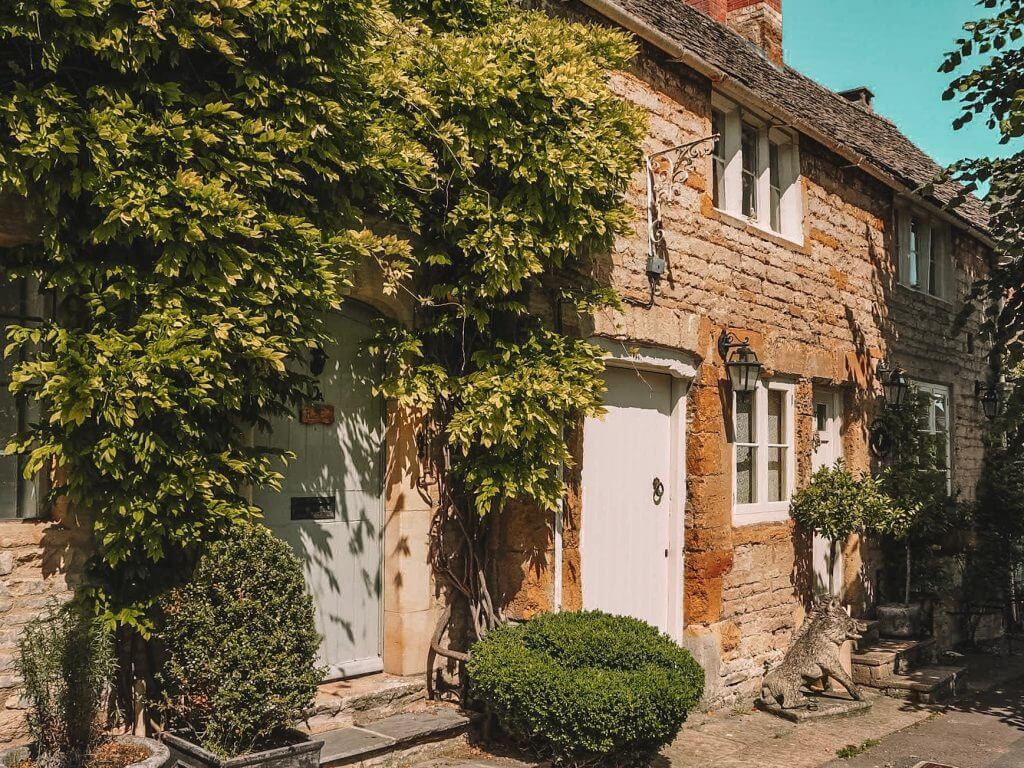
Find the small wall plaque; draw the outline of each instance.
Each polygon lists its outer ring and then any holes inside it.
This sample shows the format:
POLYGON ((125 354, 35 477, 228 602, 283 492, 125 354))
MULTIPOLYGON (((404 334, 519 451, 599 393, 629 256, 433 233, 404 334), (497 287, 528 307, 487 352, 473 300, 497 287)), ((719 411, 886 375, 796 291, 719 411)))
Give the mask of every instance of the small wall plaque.
POLYGON ((322 403, 315 403, 301 407, 300 415, 300 422, 305 425, 330 425, 334 423, 335 419, 335 410, 333 405, 322 403))
POLYGON ((335 496, 316 496, 314 497, 291 497, 290 504, 291 520, 335 520, 337 507, 335 496))

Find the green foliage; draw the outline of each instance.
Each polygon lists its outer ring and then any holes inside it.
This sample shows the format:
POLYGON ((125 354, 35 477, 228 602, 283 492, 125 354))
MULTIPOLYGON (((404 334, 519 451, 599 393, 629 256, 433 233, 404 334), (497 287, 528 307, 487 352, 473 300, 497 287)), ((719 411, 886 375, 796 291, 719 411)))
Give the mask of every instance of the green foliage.
POLYGON ((300 564, 289 545, 258 524, 240 523, 222 540, 207 546, 189 581, 171 591, 161 602, 164 618, 160 636, 168 657, 160 680, 165 688, 165 707, 171 727, 184 730, 203 747, 221 756, 236 756, 269 745, 312 704, 324 671, 315 664, 320 639, 315 629, 313 603, 306 590, 300 564))
POLYGON ((25 626, 18 643, 17 670, 23 681, 23 695, 28 704, 27 721, 40 768, 80 768, 86 764, 91 753, 104 737, 104 699, 114 671, 114 654, 110 635, 97 619, 77 604, 51 604, 44 615, 25 626))
POLYGON ((892 500, 880 490, 879 481, 871 475, 856 476, 847 469, 842 461, 831 467, 824 467, 814 474, 810 483, 795 494, 791 504, 791 516, 801 525, 834 542, 843 541, 852 534, 878 530, 880 526, 886 525, 893 515, 892 500))
POLYGON ((143 612, 196 545, 257 512, 238 489, 278 482, 265 450, 250 445, 250 428, 271 414, 291 411, 308 386, 302 357, 322 340, 322 313, 339 304, 354 262, 372 257, 391 259, 408 250, 407 244, 366 231, 359 208, 372 188, 376 207, 403 216, 395 187, 423 172, 424 153, 389 130, 375 100, 369 31, 384 12, 369 0, 138 2, 134 0, 12 0, 0 12, 0 187, 21 194, 44 222, 41 239, 5 255, 6 278, 31 273, 63 299, 57 319, 41 328, 14 329, 10 347, 36 350, 14 373, 12 390, 37 400, 50 416, 9 447, 28 456, 29 473, 56 461, 64 480, 54 490, 93 520, 99 549, 96 596, 110 620, 148 626, 143 612))
POLYGON ((837 750, 835 755, 839 758, 844 760, 853 758, 867 751, 880 743, 877 739, 868 739, 858 744, 849 744, 837 750))
POLYGON ((12 373, 13 391, 38 400, 47 418, 10 443, 8 450, 26 455, 28 474, 56 464, 60 470, 55 491, 92 521, 98 550, 91 589, 107 620, 149 631, 148 609, 205 543, 258 514, 241 489, 278 485, 270 451, 250 438, 272 416, 292 412, 312 388, 305 361, 324 340, 322 316, 340 304, 358 263, 376 263, 390 289, 422 300, 414 328, 392 328, 380 338, 393 372, 385 393, 444 412, 445 433, 459 457, 450 471, 473 509, 486 512, 519 495, 552 507, 561 489, 556 465, 568 459, 560 425, 600 408, 598 350, 557 333, 565 305, 591 308, 615 303, 614 295, 590 284, 588 256, 607 247, 628 219, 620 196, 639 159, 642 119, 607 88, 609 70, 626 64, 634 48, 622 33, 556 20, 502 0, 305 0, 227 0, 212 5, 204 0, 12 0, 0 12, 0 188, 20 194, 43 222, 42 238, 9 253, 1 279, 32 275, 62 299, 56 319, 38 328, 15 328, 6 351, 28 356, 12 373))
POLYGON ((635 49, 623 34, 521 12, 499 14, 488 24, 464 33, 439 32, 428 45, 418 39, 406 59, 422 108, 409 114, 407 128, 435 157, 438 184, 410 197, 417 210, 417 247, 409 260, 394 268, 402 283, 428 304, 414 328, 388 329, 377 343, 391 373, 384 391, 403 403, 438 413, 453 453, 450 472, 465 491, 465 505, 483 515, 519 496, 553 509, 562 490, 556 467, 571 460, 562 438, 561 425, 599 410, 603 388, 599 350, 551 329, 551 315, 559 325, 563 307, 613 305, 616 299, 587 280, 592 254, 605 250, 629 219, 620 197, 638 162, 642 123, 639 113, 612 94, 606 83, 610 68, 625 66, 635 49))
POLYGON ((1024 0, 981 0, 977 4, 986 10, 981 18, 964 24, 964 34, 946 55, 940 71, 954 76, 943 98, 960 100, 963 110, 953 125, 958 129, 978 118, 999 134, 1001 143, 1013 148, 1002 157, 982 157, 965 159, 948 168, 948 175, 963 184, 964 194, 987 189, 985 198, 990 214, 989 229, 1001 252, 1001 258, 993 261, 990 273, 977 287, 973 298, 983 300, 985 325, 995 337, 997 352, 1007 345, 1015 361, 1021 360, 1020 332, 1024 329, 1024 201, 1024 150, 1019 142, 1024 135, 1024 101, 1020 98, 1024 72, 1024 0))
POLYGON ((474 646, 467 666, 472 694, 485 705, 509 734, 528 743, 535 751, 553 756, 560 764, 644 764, 662 746, 672 741, 688 712, 698 703, 704 688, 704 672, 689 653, 653 627, 635 619, 594 612, 543 615, 523 625, 495 629, 474 646))
POLYGON ((934 598, 949 586, 948 564, 944 560, 950 536, 964 529, 963 509, 951 498, 948 486, 946 437, 940 433, 932 434, 922 430, 928 422, 931 396, 912 387, 904 404, 898 408, 887 408, 882 416, 892 437, 894 449, 878 473, 880 489, 893 500, 889 515, 878 523, 875 530, 886 535, 886 561, 890 586, 902 580, 904 601, 909 601, 912 589, 921 597, 934 598))

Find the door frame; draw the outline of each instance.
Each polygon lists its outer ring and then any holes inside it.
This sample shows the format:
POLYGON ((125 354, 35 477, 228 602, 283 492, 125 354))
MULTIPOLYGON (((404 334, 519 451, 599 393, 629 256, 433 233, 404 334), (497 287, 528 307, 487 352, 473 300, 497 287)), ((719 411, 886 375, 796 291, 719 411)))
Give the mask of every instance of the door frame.
MULTIPOLYGON (((845 410, 845 391, 841 388, 815 384, 812 389, 812 433, 816 440, 819 433, 817 422, 817 406, 820 401, 830 404, 831 418, 827 427, 831 434, 831 462, 824 466, 834 467, 840 461, 845 460, 845 447, 843 441, 843 433, 845 410)), ((843 543, 839 542, 836 560, 833 569, 833 574, 835 595, 842 599, 844 592, 845 567, 843 557, 843 543)), ((812 589, 816 589, 817 574, 815 570, 816 565, 814 551, 814 544, 812 541, 811 568, 812 589)), ((814 453, 818 448, 812 448, 812 472, 817 471, 814 466, 814 453)), ((824 589, 827 594, 827 580, 824 589)), ((817 539, 818 534, 812 536, 817 539)))
MULTIPOLYGON (((671 385, 670 435, 671 443, 670 465, 673 481, 670 487, 669 522, 669 559, 667 587, 669 634, 677 643, 682 641, 684 629, 685 515, 687 492, 686 448, 687 439, 686 422, 688 391, 698 372, 698 364, 693 356, 683 352, 667 348, 632 344, 602 337, 592 337, 589 342, 603 349, 605 366, 623 368, 669 376, 671 385)), ((582 487, 581 526, 585 526, 586 488, 582 487)), ((561 585, 556 583, 556 590, 561 591, 561 585)))

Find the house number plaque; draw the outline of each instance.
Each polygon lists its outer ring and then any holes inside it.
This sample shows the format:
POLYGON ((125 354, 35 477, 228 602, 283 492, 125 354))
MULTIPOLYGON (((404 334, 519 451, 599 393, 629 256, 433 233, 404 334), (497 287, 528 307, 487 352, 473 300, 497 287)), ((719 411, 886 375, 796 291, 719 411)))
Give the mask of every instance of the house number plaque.
POLYGON ((336 518, 337 505, 335 496, 316 496, 312 497, 291 497, 290 504, 291 520, 332 520, 336 518))
POLYGON ((335 419, 335 410, 333 405, 322 403, 315 403, 301 407, 300 414, 300 422, 304 425, 330 425, 334 423, 335 419))

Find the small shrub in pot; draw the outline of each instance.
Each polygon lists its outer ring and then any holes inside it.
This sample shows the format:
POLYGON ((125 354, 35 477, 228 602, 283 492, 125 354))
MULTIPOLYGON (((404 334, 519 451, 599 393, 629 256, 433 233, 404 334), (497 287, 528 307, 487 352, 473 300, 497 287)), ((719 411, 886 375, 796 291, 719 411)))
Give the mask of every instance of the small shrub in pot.
POLYGON ((41 768, 80 768, 88 763, 89 757, 105 738, 103 723, 105 697, 115 666, 111 637, 94 615, 78 604, 52 604, 42 616, 26 625, 21 635, 18 646, 17 669, 23 681, 23 696, 27 703, 27 722, 37 765, 41 768))
POLYGON ((294 744, 295 736, 290 727, 312 703, 323 674, 316 661, 320 639, 315 628, 313 601, 306 591, 301 566, 290 546, 259 524, 238 524, 226 538, 208 545, 188 582, 170 592, 162 602, 163 626, 159 636, 167 654, 161 677, 165 690, 164 706, 170 727, 208 753, 223 758, 294 744))
POLYGON ((545 614, 525 624, 498 628, 473 646, 467 668, 472 696, 496 717, 502 729, 540 754, 552 756, 560 764, 642 765, 649 761, 660 747, 672 742, 690 710, 699 702, 704 686, 704 672, 688 652, 652 626, 635 619, 596 612, 545 614))

